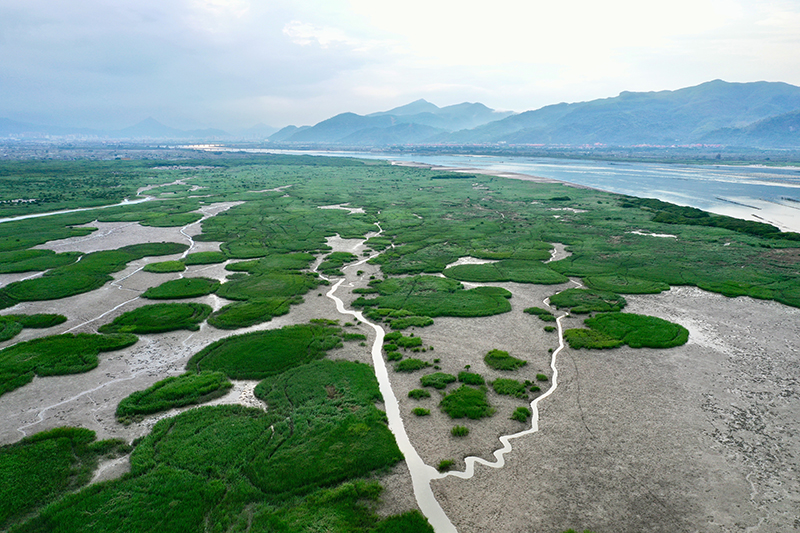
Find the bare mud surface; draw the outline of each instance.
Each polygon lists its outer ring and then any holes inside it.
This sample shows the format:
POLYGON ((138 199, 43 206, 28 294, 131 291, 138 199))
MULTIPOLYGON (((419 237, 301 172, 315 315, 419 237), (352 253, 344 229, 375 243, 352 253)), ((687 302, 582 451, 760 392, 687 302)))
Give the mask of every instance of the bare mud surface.
MULTIPOLYGON (((688 345, 666 350, 620 348, 606 351, 565 350, 558 355, 559 389, 540 405, 539 433, 515 440, 502 470, 477 466, 473 479, 448 478, 432 482, 433 490, 448 516, 461 532, 560 532, 570 528, 597 532, 772 532, 800 530, 800 383, 800 310, 774 303, 743 298, 730 299, 689 287, 678 287, 659 295, 627 295, 628 311, 662 317, 684 325, 691 331, 688 345)), ((200 330, 141 336, 137 344, 120 351, 101 354, 99 367, 85 374, 42 378, 0 397, 0 444, 14 443, 26 435, 64 425, 78 425, 96 431, 99 439, 117 437, 129 442, 146 434, 159 417, 126 426, 115 422, 117 401, 166 377, 182 373, 190 355, 232 332, 217 330, 204 323, 200 330)), ((413 354, 455 375, 466 367, 490 380, 502 377, 533 381, 536 373, 549 374, 550 349, 557 347, 557 334, 544 331, 545 322, 521 312, 571 284, 546 286, 502 283, 513 295, 510 314, 470 319, 437 318, 433 326, 405 330, 422 338, 427 351, 413 354), (501 348, 529 363, 515 372, 499 372, 486 367, 482 358, 491 348, 501 348)), ((500 445, 497 437, 530 427, 509 419, 512 410, 528 402, 488 392, 496 413, 483 421, 451 420, 437 408, 441 394, 418 401, 407 398, 408 390, 420 387, 419 376, 435 369, 407 374, 389 372, 410 439, 427 465, 451 458, 461 470, 468 454, 488 459, 500 445), (449 434, 455 424, 470 427, 469 437, 457 439, 449 434), (410 411, 417 406, 429 408, 431 416, 415 417, 410 411)), ((178 259, 179 255, 135 261, 98 291, 54 301, 20 303, 6 313, 64 313, 67 323, 47 330, 26 330, 0 347, 41 336, 67 332, 92 332, 121 313, 151 302, 138 297, 144 289, 175 277, 199 275, 224 279, 224 265, 200 265, 179 274, 149 274, 140 269, 148 262, 178 259)), ((192 243, 190 236, 199 233, 199 224, 182 228, 148 228, 128 223, 104 226, 105 235, 47 243, 50 249, 90 251, 117 248, 126 244, 171 240, 196 244, 192 251, 215 250, 218 243, 192 243)), ((347 330, 366 334, 365 346, 350 341, 330 357, 369 363, 373 329, 339 314, 321 286, 283 317, 235 333, 276 328, 317 318, 341 319, 347 330)), ((407 466, 401 464, 379 480, 386 486, 381 514, 393 514, 416 507, 407 466)), ((347 304, 356 298, 351 289, 366 286, 371 275, 380 276, 377 266, 367 264, 345 269, 346 279, 336 294, 347 304)), ((240 403, 264 408, 252 394, 252 382, 237 382, 229 394, 214 403, 240 403)), ((127 471, 127 458, 101 463, 94 481, 114 478, 127 471)), ((334 250, 363 254, 363 243, 337 238, 328 239, 334 250)), ((228 302, 212 295, 195 299, 218 308, 228 302)), ((567 319, 564 327, 581 327, 582 316, 567 319)), ((555 259, 567 255, 563 245, 555 244, 555 259)))

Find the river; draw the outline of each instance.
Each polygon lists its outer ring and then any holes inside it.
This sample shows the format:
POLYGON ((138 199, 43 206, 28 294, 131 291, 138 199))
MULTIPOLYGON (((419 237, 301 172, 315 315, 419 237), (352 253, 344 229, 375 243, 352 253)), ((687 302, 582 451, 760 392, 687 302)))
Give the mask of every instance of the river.
MULTIPOLYGON (((254 149, 247 150, 227 149, 227 151, 245 151, 253 153, 284 153, 385 160, 401 163, 418 163, 466 171, 542 177, 610 192, 645 198, 654 198, 679 205, 695 207, 710 212, 748 220, 770 223, 784 231, 800 232, 800 167, 786 167, 711 165, 689 165, 658 163, 638 163, 511 156, 451 155, 432 155, 397 153, 345 152, 254 149)), ((216 151, 226 150, 215 146, 216 151)))

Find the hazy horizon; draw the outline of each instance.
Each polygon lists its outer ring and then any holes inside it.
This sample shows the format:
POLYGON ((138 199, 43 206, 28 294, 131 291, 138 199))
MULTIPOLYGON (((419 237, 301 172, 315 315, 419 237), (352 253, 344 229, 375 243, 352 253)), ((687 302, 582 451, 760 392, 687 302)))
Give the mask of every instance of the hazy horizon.
POLYGON ((389 6, 363 0, 338 1, 164 0, 111 5, 97 0, 65 5, 41 0, 7 0, 0 2, 1 117, 32 123, 118 130, 151 117, 171 127, 241 129, 261 123, 277 128, 289 125, 310 125, 345 111, 363 114, 386 110, 423 98, 441 107, 466 102, 479 102, 498 110, 526 111, 552 104, 613 97, 624 91, 668 91, 719 79, 731 82, 780 81, 800 86, 800 2, 772 0, 761 2, 698 0, 655 5, 619 0, 603 3, 583 1, 563 6, 534 2, 510 1, 491 6, 451 1, 421 2, 417 0, 389 6))

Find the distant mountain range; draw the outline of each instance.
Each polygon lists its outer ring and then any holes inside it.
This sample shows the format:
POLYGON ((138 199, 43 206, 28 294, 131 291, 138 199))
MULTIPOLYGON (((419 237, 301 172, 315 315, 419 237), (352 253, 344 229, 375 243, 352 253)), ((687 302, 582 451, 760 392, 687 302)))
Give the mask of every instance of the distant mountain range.
POLYGON ((342 113, 312 126, 288 126, 280 130, 261 124, 249 129, 231 133, 217 129, 181 130, 168 127, 151 118, 125 129, 114 131, 38 126, 0 118, 0 137, 15 138, 60 137, 69 136, 114 139, 153 139, 223 141, 250 140, 290 147, 319 146, 355 147, 414 145, 519 145, 578 146, 591 145, 624 146, 652 145, 661 146, 704 144, 757 148, 800 148, 800 87, 778 82, 729 83, 719 79, 704 84, 672 91, 646 92, 624 92, 615 97, 575 103, 562 103, 520 113, 495 111, 480 103, 462 103, 441 108, 423 99, 386 111, 368 114, 342 113))

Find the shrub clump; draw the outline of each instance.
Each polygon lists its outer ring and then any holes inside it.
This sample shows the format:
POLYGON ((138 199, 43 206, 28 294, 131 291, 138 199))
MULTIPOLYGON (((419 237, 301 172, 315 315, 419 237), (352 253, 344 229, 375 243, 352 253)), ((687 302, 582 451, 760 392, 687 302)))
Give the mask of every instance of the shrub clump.
POLYGON ((441 460, 436 469, 440 472, 446 472, 452 469, 452 468, 455 464, 455 460, 446 459, 448 460, 441 460))
POLYGON ((541 382, 545 382, 548 381, 548 376, 544 374, 540 373, 537 373, 536 376, 536 380, 541 382))
POLYGON ((400 372, 411 372, 425 368, 431 366, 431 364, 425 361, 419 359, 411 358, 410 359, 406 359, 399 362, 395 365, 395 371, 400 372))
POLYGON ((463 418, 478 419, 490 416, 494 413, 494 409, 490 406, 486 397, 486 392, 485 387, 478 389, 470 387, 466 385, 462 385, 444 397, 440 403, 440 408, 452 418, 463 418))
POLYGON ((418 400, 424 398, 428 398, 432 395, 430 392, 424 389, 414 389, 408 392, 408 397, 418 400))
POLYGON ((495 392, 502 395, 510 395, 522 399, 527 399, 528 397, 526 392, 527 386, 514 379, 502 378, 498 378, 492 382, 492 387, 495 392))
POLYGON ((464 426, 454 426, 451 430, 451 434, 455 437, 464 437, 468 435, 469 433, 469 428, 468 428, 464 426))
POLYGON ((495 349, 489 351, 484 358, 485 363, 491 368, 498 370, 507 370, 512 371, 526 365, 527 361, 522 360, 509 355, 506 351, 495 349))
POLYGON ((484 385, 485 381, 483 377, 477 373, 473 373, 465 371, 461 371, 458 375, 458 381, 470 385, 484 385))
POLYGON ((412 410, 413 414, 417 416, 426 416, 430 415, 430 410, 428 409, 423 408, 419 407, 417 407, 412 410))
POLYGON ((399 361, 403 359, 403 355, 399 352, 395 351, 392 351, 387 353, 386 357, 388 361, 399 361))
POLYGON ((430 374, 420 377, 421 384, 426 387, 432 387, 438 389, 444 389, 448 384, 456 381, 456 377, 450 374, 439 372, 430 374))
POLYGON ((532 415, 532 411, 526 407, 517 407, 512 414, 510 418, 517 421, 523 423, 527 422, 528 418, 532 415))
POLYGON ((536 307, 531 307, 523 310, 523 312, 536 316, 543 321, 550 322, 555 322, 556 318, 551 312, 542 308, 536 307))

